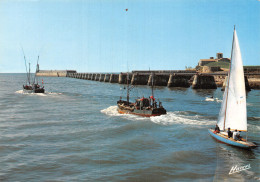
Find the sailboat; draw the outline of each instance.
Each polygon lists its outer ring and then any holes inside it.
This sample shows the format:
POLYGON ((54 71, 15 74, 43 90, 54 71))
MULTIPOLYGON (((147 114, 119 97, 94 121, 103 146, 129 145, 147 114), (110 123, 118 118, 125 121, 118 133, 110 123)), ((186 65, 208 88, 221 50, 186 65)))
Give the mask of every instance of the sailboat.
POLYGON ((220 133, 216 132, 212 129, 208 130, 211 136, 217 140, 230 145, 242 148, 254 148, 257 146, 253 142, 249 142, 246 136, 246 139, 234 140, 232 136, 229 138, 226 130, 229 129, 232 131, 247 132, 247 118, 246 99, 246 91, 245 86, 244 73, 242 59, 238 40, 235 28, 234 29, 232 46, 231 57, 231 62, 227 81, 227 85, 223 96, 223 100, 219 114, 218 121, 217 123, 220 129, 220 133))
MULTIPOLYGON (((26 62, 25 53, 24 56, 25 64, 27 76, 26 84, 24 86, 23 84, 23 89, 25 92, 32 93, 44 93, 45 91, 44 86, 40 86, 38 83, 38 79, 36 75, 37 69, 38 71, 38 67, 39 55, 38 57, 36 71, 34 76, 33 83, 31 80, 30 63, 29 64, 29 72, 27 72, 27 66, 26 62)), ((42 83, 43 85, 43 82, 42 83)))
POLYGON ((129 95, 130 91, 129 82, 129 75, 127 72, 127 100, 125 101, 120 99, 117 103, 118 108, 117 109, 120 114, 131 114, 140 116, 145 117, 159 116, 167 113, 166 112, 166 111, 162 105, 161 101, 160 103, 159 101, 159 106, 157 106, 157 103, 154 97, 154 93, 153 88, 154 84, 153 83, 153 73, 152 76, 152 94, 149 98, 145 98, 143 97, 139 99, 136 99, 136 102, 134 103, 129 102, 129 95))

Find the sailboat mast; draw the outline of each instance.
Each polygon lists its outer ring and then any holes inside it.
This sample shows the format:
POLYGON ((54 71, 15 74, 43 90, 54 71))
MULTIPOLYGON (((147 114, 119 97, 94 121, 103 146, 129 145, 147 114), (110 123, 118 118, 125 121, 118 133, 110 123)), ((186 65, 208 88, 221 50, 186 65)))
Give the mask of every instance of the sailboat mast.
POLYGON ((234 38, 235 32, 235 24, 234 26, 233 39, 232 44, 231 55, 231 59, 229 67, 228 82, 227 87, 226 85, 227 93, 225 106, 225 110, 224 121, 223 129, 225 132, 225 128, 226 116, 227 105, 228 97, 228 93, 230 92, 228 92, 230 80, 230 73, 231 67, 232 55, 234 42, 235 36, 234 38))

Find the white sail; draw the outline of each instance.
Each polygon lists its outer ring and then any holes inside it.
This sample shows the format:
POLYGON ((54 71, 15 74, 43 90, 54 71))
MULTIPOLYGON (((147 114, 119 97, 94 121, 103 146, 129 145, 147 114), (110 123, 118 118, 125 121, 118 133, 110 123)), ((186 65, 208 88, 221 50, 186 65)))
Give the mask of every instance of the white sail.
POLYGON ((225 129, 229 128, 232 130, 247 131, 247 121, 246 100, 246 96, 244 76, 243 66, 241 54, 238 39, 236 33, 234 29, 233 43, 231 55, 231 64, 228 82, 224 93, 223 100, 219 115, 218 124, 220 128, 221 129, 225 129))
POLYGON ((226 86, 223 96, 223 100, 221 106, 221 108, 219 114, 218 121, 218 125, 221 130, 224 130, 224 123, 225 117, 226 99, 227 91, 228 79, 226 79, 226 86))

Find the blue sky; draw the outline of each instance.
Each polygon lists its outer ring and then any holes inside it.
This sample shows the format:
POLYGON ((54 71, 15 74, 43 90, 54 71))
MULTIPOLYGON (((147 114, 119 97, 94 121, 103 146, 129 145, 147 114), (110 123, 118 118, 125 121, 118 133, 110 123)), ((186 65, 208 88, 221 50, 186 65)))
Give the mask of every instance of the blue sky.
POLYGON ((0 0, 0 72, 26 72, 21 47, 25 50, 27 60, 31 62, 34 70, 38 55, 40 55, 40 69, 74 69, 80 72, 118 72, 130 70, 169 70, 183 69, 187 66, 195 67, 199 59, 215 56, 217 52, 223 52, 224 57, 230 57, 233 29, 235 23, 240 44, 244 65, 259 65, 260 61, 260 0, 254 0, 0 0))

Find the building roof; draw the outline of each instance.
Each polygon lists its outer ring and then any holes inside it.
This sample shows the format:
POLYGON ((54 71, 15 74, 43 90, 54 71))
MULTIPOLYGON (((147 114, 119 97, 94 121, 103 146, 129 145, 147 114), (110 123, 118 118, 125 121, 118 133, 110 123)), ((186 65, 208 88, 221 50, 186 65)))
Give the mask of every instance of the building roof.
POLYGON ((200 63, 202 61, 212 61, 213 62, 217 60, 215 59, 200 59, 200 63))

